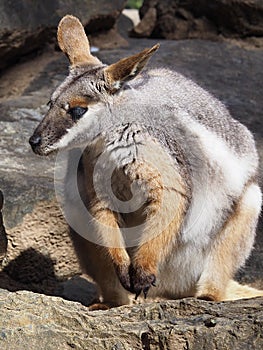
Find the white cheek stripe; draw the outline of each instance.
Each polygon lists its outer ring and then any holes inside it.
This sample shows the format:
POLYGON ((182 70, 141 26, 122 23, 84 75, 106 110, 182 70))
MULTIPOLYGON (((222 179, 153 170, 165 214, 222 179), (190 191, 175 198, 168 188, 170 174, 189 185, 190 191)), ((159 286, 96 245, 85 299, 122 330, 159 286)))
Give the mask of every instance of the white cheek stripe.
POLYGON ((71 128, 66 130, 66 134, 62 136, 62 138, 53 145, 53 150, 59 149, 70 148, 74 148, 82 146, 89 141, 88 139, 89 133, 94 125, 94 123, 97 119, 99 114, 100 107, 96 108, 97 105, 93 106, 90 106, 88 110, 75 125, 71 128))

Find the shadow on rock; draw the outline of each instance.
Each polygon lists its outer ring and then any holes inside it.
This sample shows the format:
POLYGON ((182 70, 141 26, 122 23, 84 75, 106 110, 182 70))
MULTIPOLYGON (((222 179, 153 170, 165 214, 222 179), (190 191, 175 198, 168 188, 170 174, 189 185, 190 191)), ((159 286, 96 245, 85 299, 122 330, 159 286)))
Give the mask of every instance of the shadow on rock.
POLYGON ((59 296, 68 300, 79 302, 87 306, 97 300, 97 295, 96 286, 81 276, 76 276, 67 280, 63 280, 57 277, 54 269, 55 261, 48 256, 45 255, 32 248, 30 248, 20 253, 20 255, 11 261, 4 267, 0 273, 0 288, 6 289, 13 292, 20 290, 25 290, 48 295, 59 296))
POLYGON ((7 245, 8 243, 7 236, 3 222, 2 211, 4 201, 4 197, 2 192, 0 189, 0 263, 1 263, 5 256, 7 251, 7 245))

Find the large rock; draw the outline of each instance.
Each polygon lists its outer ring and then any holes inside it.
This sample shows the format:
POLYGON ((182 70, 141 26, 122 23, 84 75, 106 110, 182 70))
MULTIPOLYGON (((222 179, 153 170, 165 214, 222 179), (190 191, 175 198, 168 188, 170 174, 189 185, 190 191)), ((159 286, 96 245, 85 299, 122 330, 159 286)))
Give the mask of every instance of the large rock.
POLYGON ((20 58, 24 55, 40 49, 50 41, 54 42, 56 29, 58 23, 61 17, 67 14, 73 14, 80 18, 89 33, 97 33, 103 31, 104 35, 107 30, 112 32, 107 36, 108 40, 112 45, 117 46, 113 42, 116 38, 116 33, 112 31, 115 25, 116 20, 123 9, 126 2, 125 0, 113 0, 115 1, 99 0, 96 1, 90 0, 77 1, 73 0, 48 0, 44 1, 38 0, 31 0, 29 1, 23 0, 0 1, 0 69, 10 64, 20 58), (114 35, 113 39, 110 38, 114 35))
POLYGON ((218 36, 223 37, 241 38, 256 37, 254 38, 263 37, 263 2, 259 0, 200 0, 202 1, 188 0, 184 1, 180 0, 144 0, 143 5, 140 10, 140 15, 143 21, 138 26, 134 28, 133 35, 144 37, 151 37, 171 39, 202 38, 203 39, 218 39, 218 36))
POLYGON ((87 349, 106 350, 118 349, 123 350, 138 349, 189 350, 225 350, 234 349, 245 350, 250 349, 259 350, 263 348, 262 334, 263 330, 262 310, 263 304, 263 298, 247 300, 236 302, 214 303, 190 299, 152 303, 112 309, 107 311, 88 312, 86 308, 79 304, 52 297, 25 292, 11 293, 0 289, 0 345, 2 350, 25 350, 29 349, 48 350, 63 350, 72 349, 83 350, 87 349))

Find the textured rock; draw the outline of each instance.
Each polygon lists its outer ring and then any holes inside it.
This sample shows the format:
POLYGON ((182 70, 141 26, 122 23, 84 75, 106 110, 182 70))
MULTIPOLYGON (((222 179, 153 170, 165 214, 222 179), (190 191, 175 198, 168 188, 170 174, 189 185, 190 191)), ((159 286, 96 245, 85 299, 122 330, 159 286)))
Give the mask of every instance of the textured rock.
POLYGON ((132 36, 137 37, 150 37, 155 27, 157 19, 157 12, 156 8, 152 7, 150 7, 146 12, 143 17, 141 21, 135 26, 131 32, 130 32, 132 36))
MULTIPOLYGON (((150 35, 150 37, 173 39, 200 38, 203 39, 218 39, 223 37, 246 38, 250 37, 263 38, 263 4, 261 0, 213 0, 215 1, 205 0, 200 1, 188 0, 184 1, 180 0, 144 0, 142 8, 140 10, 140 15, 143 22, 145 16, 149 15, 149 10, 155 9, 157 13, 156 19, 150 35)), ((134 28, 134 34, 142 36, 141 28, 138 26, 134 28)), ((262 40, 255 39, 255 44, 262 45, 262 40)), ((144 36, 149 37, 148 31, 146 30, 144 36)))
MULTIPOLYGON (((70 0, 45 0, 47 1, 36 0, 24 1, 26 0, 12 0, 8 1, 0 1, 0 69, 8 65, 24 55, 40 49, 50 41, 54 42, 56 29, 58 23, 61 17, 67 14, 72 14, 79 17, 89 33, 94 33, 103 30, 105 32, 112 29, 125 4, 126 0, 116 0, 112 1, 102 0, 97 1, 89 0, 78 1, 70 0)), ((112 32, 107 38, 110 43, 112 32)))
POLYGON ((52 297, 25 292, 11 293, 0 289, 0 345, 2 350, 16 350, 37 349, 41 350, 92 349, 117 349, 124 350, 137 349, 192 350, 224 350, 235 349, 244 350, 251 349, 258 350, 263 348, 262 332, 263 328, 262 310, 263 304, 263 298, 247 300, 237 302, 213 303, 190 299, 152 303, 112 309, 107 311, 88 312, 86 308, 79 304, 52 297))

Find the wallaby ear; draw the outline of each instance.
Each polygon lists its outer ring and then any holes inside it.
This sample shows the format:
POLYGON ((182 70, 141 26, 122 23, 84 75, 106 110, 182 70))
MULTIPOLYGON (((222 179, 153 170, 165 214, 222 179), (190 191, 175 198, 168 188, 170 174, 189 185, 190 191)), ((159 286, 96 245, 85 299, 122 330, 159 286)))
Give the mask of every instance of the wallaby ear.
POLYGON ((88 65, 96 65, 101 64, 100 60, 95 57, 91 55, 89 42, 85 32, 84 28, 79 19, 75 17, 70 15, 65 15, 61 20, 58 26, 57 35, 58 43, 60 48, 67 56, 72 66, 87 64, 88 65))
POLYGON ((129 57, 123 59, 109 66, 104 69, 104 75, 106 83, 110 90, 115 91, 119 89, 126 81, 133 79, 136 75, 140 73, 150 58, 159 47, 161 45, 157 44, 150 49, 146 49, 139 53, 129 57))

